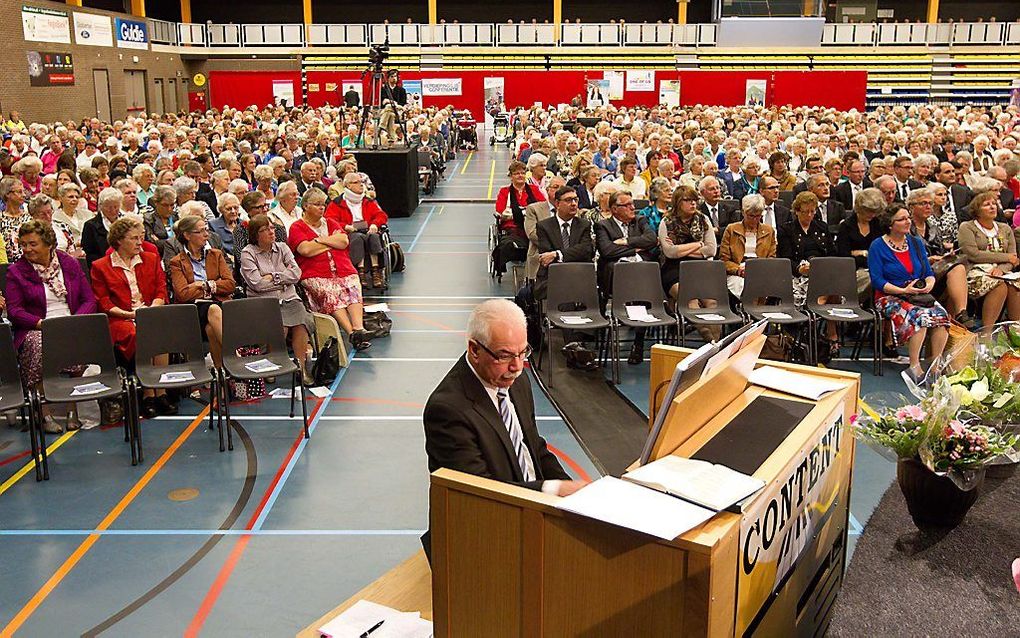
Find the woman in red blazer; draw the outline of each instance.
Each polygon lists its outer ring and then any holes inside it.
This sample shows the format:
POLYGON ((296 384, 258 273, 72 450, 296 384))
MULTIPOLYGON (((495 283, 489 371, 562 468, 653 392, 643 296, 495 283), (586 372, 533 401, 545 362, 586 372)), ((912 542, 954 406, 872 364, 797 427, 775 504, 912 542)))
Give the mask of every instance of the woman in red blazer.
MULTIPOLYGON (((92 264, 92 284, 100 310, 108 314, 112 338, 118 354, 130 365, 135 358, 135 313, 138 308, 165 305, 168 301, 166 279, 159 255, 142 249, 144 239, 144 225, 134 216, 120 218, 113 222, 108 233, 108 241, 113 250, 92 264)), ((177 409, 162 390, 157 391, 145 390, 142 403, 142 416, 150 418, 158 414, 176 414, 177 409)), ((153 360, 156 365, 167 365, 167 355, 161 355, 153 360)))
POLYGON ((385 289, 385 283, 382 256, 383 246, 379 228, 387 223, 388 217, 375 200, 365 198, 365 185, 360 173, 350 172, 343 177, 344 189, 343 193, 329 204, 323 216, 338 223, 346 232, 350 241, 348 250, 352 264, 356 267, 363 287, 368 287, 367 269, 364 256, 369 255, 372 278, 372 286, 378 289, 385 289))

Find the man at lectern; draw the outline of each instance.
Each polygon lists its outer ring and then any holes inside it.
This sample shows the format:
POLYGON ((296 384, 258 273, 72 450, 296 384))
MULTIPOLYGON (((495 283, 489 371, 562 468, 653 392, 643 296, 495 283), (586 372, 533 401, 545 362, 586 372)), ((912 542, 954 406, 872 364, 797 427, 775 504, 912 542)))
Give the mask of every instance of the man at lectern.
MULTIPOLYGON (((444 467, 565 497, 581 488, 586 482, 571 480, 538 432, 531 386, 527 376, 523 374, 526 360, 532 351, 527 340, 526 317, 517 305, 506 299, 490 299, 476 306, 469 318, 467 330, 467 351, 447 374, 428 400, 423 417, 427 452, 430 472, 444 467)), ((428 553, 428 532, 422 539, 428 553)))

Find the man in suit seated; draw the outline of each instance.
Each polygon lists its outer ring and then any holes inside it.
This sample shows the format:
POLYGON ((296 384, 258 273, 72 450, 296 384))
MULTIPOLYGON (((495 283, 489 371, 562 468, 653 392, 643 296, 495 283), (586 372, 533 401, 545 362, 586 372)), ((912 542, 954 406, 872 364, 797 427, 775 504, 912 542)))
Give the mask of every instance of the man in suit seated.
POLYGON ((808 181, 812 176, 824 173, 824 166, 821 158, 816 155, 812 155, 806 159, 804 164, 805 169, 798 177, 802 180, 794 187, 793 192, 794 199, 800 193, 808 190, 808 181))
POLYGON ((554 195, 559 189, 565 186, 566 181, 562 176, 554 175, 549 178, 546 190, 546 199, 535 202, 527 206, 524 213, 524 229, 529 241, 525 271, 525 275, 528 280, 534 281, 539 271, 539 250, 537 246, 537 226, 539 222, 551 217, 553 213, 554 195))
MULTIPOLYGON (((425 442, 429 471, 447 468, 560 496, 568 496, 586 483, 571 480, 547 446, 536 425, 534 401, 528 376, 524 374, 526 361, 531 352, 527 339, 526 317, 518 306, 506 299, 490 299, 476 306, 469 317, 467 328, 467 351, 450 370, 428 399, 423 416, 425 442)), ((426 554, 430 555, 430 533, 421 537, 426 554)))
POLYGON ((538 262, 537 281, 535 287, 535 297, 540 300, 545 298, 549 265, 556 263, 581 262, 591 262, 594 257, 594 248, 591 232, 591 224, 588 220, 576 217, 578 210, 578 197, 574 188, 567 186, 562 186, 550 195, 550 200, 554 202, 556 214, 538 222, 536 226, 536 239, 534 245, 538 252, 538 262))
POLYGON ((905 201, 910 191, 923 187, 922 183, 915 180, 912 176, 914 169, 914 160, 908 155, 903 155, 894 160, 892 172, 896 182, 896 197, 897 201, 905 201))
POLYGON ((957 180, 957 165, 952 162, 942 162, 937 170, 936 179, 939 183, 946 187, 948 195, 947 201, 943 212, 948 212, 954 214, 959 222, 968 220, 969 216, 966 211, 974 194, 967 186, 959 184, 957 180))
POLYGON ((778 198, 781 191, 781 184, 776 178, 769 176, 762 178, 761 187, 761 194, 765 201, 765 206, 761 223, 771 226, 773 229, 777 229, 791 219, 791 210, 778 198))
MULTIPOLYGON (((650 227, 646 216, 636 214, 631 194, 625 190, 610 194, 609 203, 612 217, 598 221, 595 226, 597 246, 599 254, 597 266, 600 289, 603 299, 612 294, 612 275, 614 264, 623 261, 650 261, 655 259, 654 250, 658 244, 656 231, 650 227)), ((640 363, 643 355, 645 328, 636 329, 631 353, 628 362, 635 365, 640 363)), ((715 188, 719 188, 718 181, 715 188)))
POLYGON ((847 212, 843 205, 831 197, 831 190, 828 177, 822 173, 811 177, 808 181, 808 190, 815 194, 819 201, 819 206, 816 214, 818 219, 826 224, 830 233, 834 237, 838 231, 839 225, 847 216, 847 212))
POLYGON ((326 192, 327 188, 320 180, 319 167, 314 161, 307 161, 301 164, 300 171, 300 177, 296 182, 299 194, 303 195, 308 188, 315 187, 326 192))
POLYGON ((863 182, 865 174, 865 168, 863 162, 859 160, 853 160, 848 162, 847 169, 847 180, 841 182, 831 188, 831 194, 832 198, 841 203, 846 211, 851 211, 854 209, 854 202, 857 196, 864 187, 863 182))
POLYGON ((706 176, 699 181, 698 189, 703 201, 699 206, 699 211, 707 216, 711 221, 717 236, 717 241, 721 239, 722 232, 729 224, 740 220, 741 216, 739 202, 732 200, 722 200, 723 191, 718 179, 713 176, 706 176))

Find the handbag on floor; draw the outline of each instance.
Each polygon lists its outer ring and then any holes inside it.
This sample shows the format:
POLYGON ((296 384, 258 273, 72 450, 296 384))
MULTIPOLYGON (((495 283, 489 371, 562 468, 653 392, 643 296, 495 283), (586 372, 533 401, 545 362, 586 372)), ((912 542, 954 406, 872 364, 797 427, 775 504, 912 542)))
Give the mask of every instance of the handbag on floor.
POLYGON ((405 268, 405 262, 404 253, 400 244, 396 242, 389 242, 389 255, 392 272, 404 272, 405 268))
MULTIPOLYGON (((259 399, 266 396, 266 383, 264 378, 243 380, 228 379, 228 384, 231 395, 235 400, 244 401, 250 401, 259 399)), ((258 346, 245 346, 237 349, 238 356, 250 356, 263 354, 262 348, 258 346)))
POLYGON ((321 386, 329 386, 334 380, 339 372, 339 347, 337 339, 331 335, 318 353, 317 358, 311 372, 313 378, 316 385, 321 386))
POLYGON ((365 312, 363 318, 363 323, 364 329, 370 333, 373 338, 389 337, 393 322, 383 311, 377 311, 375 312, 365 312))

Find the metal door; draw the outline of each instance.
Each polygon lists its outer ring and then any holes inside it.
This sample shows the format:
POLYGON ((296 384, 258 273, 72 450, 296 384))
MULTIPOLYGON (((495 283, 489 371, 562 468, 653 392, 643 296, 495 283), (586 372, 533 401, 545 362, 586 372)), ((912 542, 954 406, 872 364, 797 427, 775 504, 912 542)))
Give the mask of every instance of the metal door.
POLYGON ((167 86, 166 99, 165 104, 167 113, 176 113, 178 109, 177 80, 169 78, 167 86))
POLYGON ((157 77, 154 81, 154 89, 153 93, 154 103, 152 113, 155 114, 164 114, 164 84, 163 79, 157 77))
POLYGON ((107 69, 93 69, 93 78, 96 107, 96 117, 105 122, 112 121, 109 80, 109 73, 107 69))
POLYGON ((146 90, 146 77, 144 71, 136 70, 125 70, 125 94, 127 107, 126 108, 127 112, 132 114, 147 111, 146 90))

